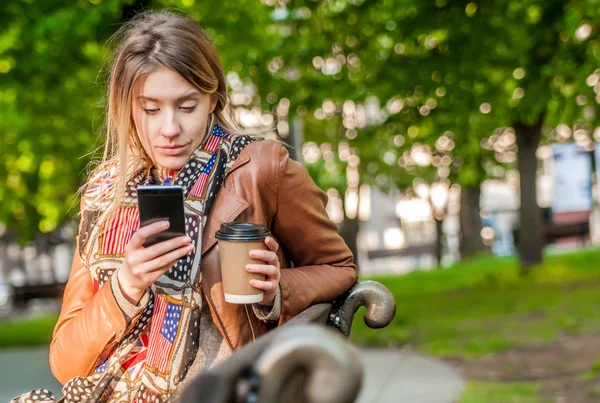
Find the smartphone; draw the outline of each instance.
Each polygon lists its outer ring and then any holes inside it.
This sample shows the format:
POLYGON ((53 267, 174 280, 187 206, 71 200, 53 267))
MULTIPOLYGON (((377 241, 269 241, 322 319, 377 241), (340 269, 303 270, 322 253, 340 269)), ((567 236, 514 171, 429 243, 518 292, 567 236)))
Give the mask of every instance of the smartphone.
POLYGON ((185 220, 183 190, 182 186, 168 185, 140 185, 137 189, 138 204, 140 219, 140 228, 158 221, 168 220, 170 224, 169 228, 148 238, 142 246, 147 247, 177 237, 186 235, 185 228, 185 220))

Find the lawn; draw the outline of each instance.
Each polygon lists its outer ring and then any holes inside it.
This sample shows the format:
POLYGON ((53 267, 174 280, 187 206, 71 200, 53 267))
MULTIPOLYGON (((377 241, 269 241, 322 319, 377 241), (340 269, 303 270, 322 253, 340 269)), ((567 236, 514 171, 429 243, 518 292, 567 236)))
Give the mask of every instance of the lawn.
POLYGON ((0 348, 34 346, 46 345, 50 343, 52 331, 57 319, 57 314, 48 314, 34 318, 18 319, 0 322, 0 348))
MULTIPOLYGON (((387 276, 372 278, 387 286, 395 296, 397 303, 397 314, 391 325, 382 330, 373 330, 366 327, 358 314, 353 326, 351 341, 357 345, 396 348, 406 346, 414 350, 448 360, 459 359, 476 359, 519 346, 523 348, 553 341, 562 336, 595 335, 600 336, 600 251, 588 250, 575 253, 546 256, 544 264, 536 268, 525 278, 518 276, 517 260, 508 258, 482 257, 462 262, 453 267, 412 273, 402 276, 387 276)), ((547 402, 547 385, 542 382, 513 380, 502 382, 471 380, 467 384, 461 402, 466 403, 522 402, 527 403, 547 402)), ((49 343, 56 315, 0 323, 0 347, 40 345, 49 343)), ((586 367, 587 378, 574 378, 574 382, 596 388, 593 392, 600 396, 598 382, 591 384, 590 376, 600 380, 597 368, 586 367)), ((557 369, 563 362, 557 362, 557 369)))
POLYGON ((395 296, 397 304, 397 314, 391 325, 384 329, 375 331, 366 327, 358 315, 353 327, 351 340, 360 345, 387 347, 397 347, 408 345, 424 353, 439 356, 482 355, 529 343, 554 340, 559 333, 578 334, 600 332, 600 317, 597 313, 600 306, 600 251, 589 251, 547 257, 543 266, 536 267, 528 278, 518 277, 517 262, 513 259, 483 257, 463 262, 453 267, 423 272, 416 272, 403 276, 389 276, 372 278, 388 287, 395 296))
MULTIPOLYGON (((382 330, 373 330, 366 327, 358 314, 353 325, 351 341, 359 345, 394 348, 403 346, 453 362, 454 358, 473 360, 516 347, 524 348, 554 341, 561 336, 600 335, 600 250, 589 250, 568 254, 546 256, 544 264, 535 268, 527 278, 519 277, 516 259, 482 257, 463 262, 453 267, 413 273, 403 276, 386 276, 371 278, 387 286, 395 296, 397 304, 397 314, 391 325, 382 330)), ((541 393, 540 382, 492 382, 476 381, 468 382, 462 402, 545 402, 546 393, 541 393)))
POLYGON ((542 403, 539 392, 540 387, 539 384, 532 382, 505 383, 481 382, 468 382, 460 403, 542 403))
MULTIPOLYGON (((600 333, 600 257, 600 251, 589 250, 570 254, 547 256, 543 265, 535 268, 528 278, 518 277, 517 260, 509 258, 482 257, 462 262, 454 267, 412 273, 402 276, 385 276, 373 278, 387 286, 395 296, 397 303, 397 314, 391 325, 382 330, 373 330, 366 327, 358 314, 353 327, 351 341, 360 345, 387 347, 411 346, 427 354, 445 356, 481 355, 532 342, 554 340, 559 333, 577 334, 600 333)), ((37 318, 0 322, 0 347, 47 344, 57 315, 47 315, 37 318)))

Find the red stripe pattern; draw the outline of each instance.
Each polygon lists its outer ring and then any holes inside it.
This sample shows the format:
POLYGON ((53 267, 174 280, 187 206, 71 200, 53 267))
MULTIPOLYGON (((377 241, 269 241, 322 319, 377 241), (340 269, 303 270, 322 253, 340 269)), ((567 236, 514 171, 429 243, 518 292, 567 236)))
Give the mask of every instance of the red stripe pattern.
POLYGON ((202 198, 203 192, 204 192, 204 188, 208 180, 208 175, 201 173, 200 177, 199 177, 191 191, 189 195, 198 198, 202 198))
POLYGON ((189 195, 197 198, 202 198, 204 191, 212 170, 215 165, 216 158, 218 153, 215 153, 203 168, 201 173, 198 179, 191 190, 189 195))
POLYGON ((205 146, 205 150, 212 153, 216 151, 219 145, 221 138, 213 134, 205 146))
POLYGON ((100 245, 100 254, 106 255, 117 254, 124 254, 126 246, 135 232, 139 227, 139 213, 137 207, 128 207, 126 208, 119 208, 107 221, 102 232, 102 239, 100 245))
POLYGON ((211 136, 203 148, 207 151, 212 153, 216 151, 219 145, 221 140, 224 136, 229 135, 222 128, 219 124, 215 124, 212 131, 211 136))
POLYGON ((151 321, 151 327, 149 339, 148 354, 146 364, 151 367, 155 368, 162 373, 166 373, 170 356, 179 325, 179 321, 181 316, 182 306, 167 302, 161 296, 157 295, 154 302, 154 310, 151 321))

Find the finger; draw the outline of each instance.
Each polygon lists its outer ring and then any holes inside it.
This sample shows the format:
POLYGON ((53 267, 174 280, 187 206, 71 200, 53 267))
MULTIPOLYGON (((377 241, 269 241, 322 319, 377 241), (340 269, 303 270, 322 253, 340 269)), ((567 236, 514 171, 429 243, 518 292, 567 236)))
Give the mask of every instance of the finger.
POLYGON ((153 282, 159 277, 170 269, 182 259, 178 258, 169 262, 165 265, 156 269, 148 271, 148 275, 154 276, 154 278, 153 282))
POLYGON ((269 249, 271 251, 277 253, 279 249, 279 244, 276 242, 274 238, 269 236, 265 238, 265 243, 269 249))
POLYGON ((278 285, 274 282, 270 281, 266 281, 256 280, 254 279, 250 281, 250 283, 253 287, 266 291, 270 291, 274 290, 277 286, 278 285))
POLYGON ((166 266, 171 262, 175 262, 188 254, 193 251, 193 245, 188 245, 179 248, 163 255, 159 256, 152 260, 151 260, 144 264, 144 269, 149 272, 152 271, 160 270, 166 266))
POLYGON ((179 258, 168 263, 164 266, 157 269, 144 272, 141 276, 142 280, 147 284, 146 288, 150 286, 162 275, 174 266, 179 260, 179 258))
POLYGON ((165 254, 179 247, 190 245, 191 240, 188 236, 183 236, 164 241, 147 248, 129 249, 127 250, 126 257, 130 266, 132 266, 150 261, 157 257, 165 254))
POLYGON ((164 241, 147 248, 143 249, 145 261, 151 260, 159 256, 165 255, 167 253, 183 246, 191 245, 191 238, 186 236, 179 237, 164 241))
POLYGON ((136 249, 141 248, 148 237, 161 232, 169 228, 170 224, 167 220, 164 220, 144 226, 139 228, 132 237, 128 245, 128 247, 136 249))
POLYGON ((255 259, 262 260, 266 262, 268 262, 274 265, 278 265, 279 261, 277 256, 275 252, 262 250, 251 250, 249 256, 255 259))
POLYGON ((253 273, 264 274, 271 277, 275 277, 277 274, 277 269, 275 266, 271 265, 247 264, 246 269, 247 271, 253 273))

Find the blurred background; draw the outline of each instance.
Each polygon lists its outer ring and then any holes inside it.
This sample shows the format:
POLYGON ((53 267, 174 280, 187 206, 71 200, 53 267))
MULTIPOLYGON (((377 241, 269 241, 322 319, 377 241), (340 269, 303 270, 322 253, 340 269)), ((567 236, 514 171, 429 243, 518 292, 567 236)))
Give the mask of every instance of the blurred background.
MULTIPOLYGON (((50 380, 45 356, 74 250, 79 187, 83 184, 89 161, 99 156, 103 140, 102 125, 105 85, 106 39, 138 10, 167 8, 181 11, 200 23, 216 46, 226 72, 236 121, 247 130, 271 129, 266 136, 288 142, 292 156, 305 164, 314 180, 329 196, 327 210, 355 255, 361 276, 382 282, 396 295, 398 316, 390 327, 376 332, 356 322, 351 340, 360 347, 408 351, 449 367, 465 384, 444 402, 597 402, 600 398, 600 292, 599 213, 600 113, 600 2, 596 0, 500 0, 496 1, 432 0, 43 0, 0 0, 0 352, 0 367, 6 386, 22 383, 24 390, 45 386, 24 382, 15 364, 50 380)), ((414 378, 415 385, 436 389, 430 380, 414 378)))

